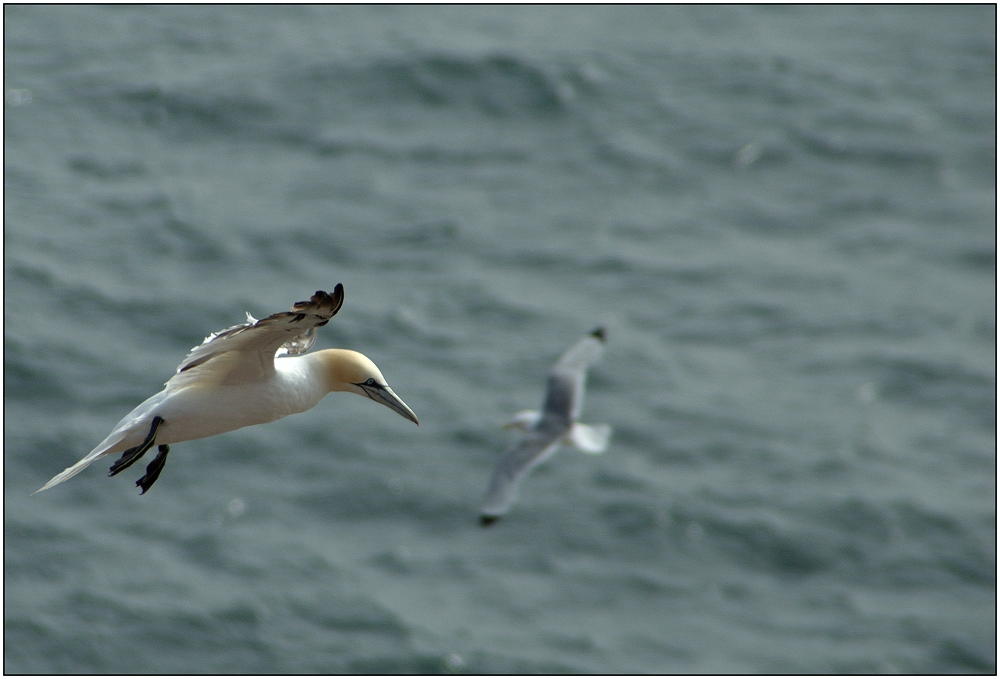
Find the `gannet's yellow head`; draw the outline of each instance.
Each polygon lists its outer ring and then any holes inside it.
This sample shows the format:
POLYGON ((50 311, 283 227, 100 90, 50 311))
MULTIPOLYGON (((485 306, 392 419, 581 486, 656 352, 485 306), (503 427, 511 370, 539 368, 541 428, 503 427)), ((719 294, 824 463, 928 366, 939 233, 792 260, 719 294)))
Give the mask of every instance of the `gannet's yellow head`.
POLYGON ((327 349, 315 353, 322 360, 331 391, 348 391, 364 396, 384 405, 417 424, 420 424, 415 414, 389 387, 377 366, 363 354, 354 351, 342 349, 327 349))

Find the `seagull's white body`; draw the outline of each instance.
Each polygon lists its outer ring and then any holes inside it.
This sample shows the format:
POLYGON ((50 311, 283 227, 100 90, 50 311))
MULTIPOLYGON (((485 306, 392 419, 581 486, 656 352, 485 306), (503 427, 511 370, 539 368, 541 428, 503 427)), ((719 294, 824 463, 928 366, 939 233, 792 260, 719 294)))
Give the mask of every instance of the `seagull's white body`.
MULTIPOLYGON (((79 473, 96 459, 119 452, 132 453, 137 447, 159 445, 164 461, 168 444, 213 436, 247 426, 266 423, 313 408, 330 391, 352 391, 387 406, 416 423, 417 417, 390 389, 375 364, 360 353, 342 349, 331 349, 305 354, 315 342, 315 329, 327 323, 343 304, 343 287, 338 283, 332 296, 319 290, 308 302, 297 303, 290 312, 278 313, 258 321, 249 316, 247 322, 213 334, 191 351, 162 390, 142 403, 120 421, 109 435, 85 457, 50 480, 40 491, 52 487, 79 473)), ((158 475, 160 469, 143 485, 144 493, 158 475)), ((134 460, 112 471, 112 475, 131 464, 134 460)))
MULTIPOLYGON (((605 424, 597 425, 589 425, 573 421, 568 431, 557 443, 572 446, 581 451, 590 454, 600 454, 606 450, 611 434, 611 427, 605 424)), ((526 410, 514 415, 504 428, 512 428, 527 432, 534 431, 542 422, 542 411, 526 410)))
POLYGON ((521 411, 505 426, 526 431, 528 436, 505 453, 495 468, 486 497, 481 508, 481 523, 487 527, 507 511, 516 499, 519 484, 530 470, 555 453, 562 444, 572 445, 583 452, 598 454, 606 450, 612 430, 609 425, 587 425, 576 421, 582 409, 587 369, 598 360, 603 351, 604 331, 599 328, 580 340, 563 354, 549 372, 548 389, 542 411, 521 411))

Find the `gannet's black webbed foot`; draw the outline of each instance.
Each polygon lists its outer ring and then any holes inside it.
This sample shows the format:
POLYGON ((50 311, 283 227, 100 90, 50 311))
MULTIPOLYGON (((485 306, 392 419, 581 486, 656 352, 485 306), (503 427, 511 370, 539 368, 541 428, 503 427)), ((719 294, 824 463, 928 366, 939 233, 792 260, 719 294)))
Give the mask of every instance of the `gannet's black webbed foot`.
POLYGON ((153 484, 157 479, 165 464, 167 456, 169 452, 169 446, 164 444, 158 447, 158 454, 147 467, 145 475, 136 482, 136 485, 142 488, 141 494, 144 494, 153 484))
POLYGON ((148 435, 141 445, 124 451, 120 459, 111 466, 109 476, 113 476, 132 465, 136 461, 142 457, 154 444, 156 433, 160 425, 165 421, 160 416, 154 416, 148 435))

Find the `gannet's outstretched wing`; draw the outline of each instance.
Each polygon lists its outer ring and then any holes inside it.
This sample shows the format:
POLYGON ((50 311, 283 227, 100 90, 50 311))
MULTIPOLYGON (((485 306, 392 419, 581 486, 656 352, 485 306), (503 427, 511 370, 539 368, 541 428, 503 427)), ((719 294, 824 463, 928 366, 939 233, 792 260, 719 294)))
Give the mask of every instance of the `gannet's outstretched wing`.
POLYGON ((495 467, 486 496, 480 511, 482 525, 487 526, 499 519, 515 501, 519 484, 531 469, 556 452, 566 430, 558 432, 533 432, 519 443, 507 451, 495 467))
POLYGON ((261 320, 255 320, 248 313, 248 321, 210 335, 199 345, 193 348, 177 369, 177 373, 166 383, 168 390, 179 388, 196 381, 200 384, 221 384, 234 385, 261 380, 274 372, 275 355, 306 353, 315 342, 315 330, 328 322, 341 308, 344 298, 343 286, 338 283, 331 294, 319 290, 307 301, 296 303, 289 312, 276 313, 261 320))
POLYGON ((567 429, 576 421, 582 408, 587 368, 599 359, 604 349, 605 333, 603 328, 597 328, 568 349, 559 359, 549 372, 548 388, 542 411, 542 419, 538 426, 539 429, 559 428, 567 429))

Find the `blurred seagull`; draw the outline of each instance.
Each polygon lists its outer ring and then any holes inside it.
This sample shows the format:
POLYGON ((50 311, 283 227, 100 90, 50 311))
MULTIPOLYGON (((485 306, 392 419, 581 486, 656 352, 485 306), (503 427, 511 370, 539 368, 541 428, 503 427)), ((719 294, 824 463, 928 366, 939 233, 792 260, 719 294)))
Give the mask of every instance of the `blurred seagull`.
POLYGON ((505 427, 520 429, 529 433, 524 439, 506 452, 495 468, 481 512, 480 521, 483 526, 489 526, 500 518, 514 502, 519 484, 531 469, 555 453, 561 444, 571 444, 583 452, 598 454, 606 450, 612 429, 607 425, 586 425, 576 421, 582 408, 587 368, 598 360, 603 351, 606 333, 603 328, 597 328, 574 345, 563 354, 549 372, 548 389, 542 411, 521 411, 505 427))
POLYGON ((262 424, 311 409, 330 391, 346 391, 362 395, 386 406, 417 424, 417 416, 389 387, 375 363, 360 353, 343 349, 328 349, 305 354, 315 344, 315 329, 324 325, 340 310, 344 299, 343 286, 338 283, 331 294, 318 290, 309 301, 296 303, 289 312, 280 312, 258 321, 248 314, 246 322, 212 334, 190 351, 164 389, 139 405, 117 424, 109 436, 81 460, 54 477, 36 493, 54 486, 74 476, 100 457, 122 452, 122 457, 111 466, 109 476, 114 476, 137 461, 156 444, 159 452, 147 467, 145 475, 135 483, 145 493, 157 479, 165 464, 170 444, 217 435, 251 425, 262 424))

